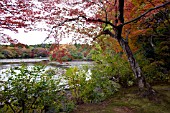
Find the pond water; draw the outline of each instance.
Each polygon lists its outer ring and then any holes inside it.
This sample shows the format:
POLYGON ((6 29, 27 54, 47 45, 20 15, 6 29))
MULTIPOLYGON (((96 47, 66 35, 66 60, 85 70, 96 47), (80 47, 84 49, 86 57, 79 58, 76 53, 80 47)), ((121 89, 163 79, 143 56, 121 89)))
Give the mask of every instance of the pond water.
POLYGON ((49 61, 49 58, 47 57, 43 57, 41 58, 36 58, 22 59, 0 59, 0 64, 4 64, 15 63, 25 63, 23 62, 27 63, 31 63, 30 62, 34 63, 44 61, 49 61))
MULTIPOLYGON (((48 61, 48 59, 47 58, 44 58, 40 59, 2 59, 4 60, 0 59, 0 81, 5 81, 8 79, 4 77, 6 76, 5 75, 4 72, 9 69, 14 67, 18 67, 22 65, 22 63, 26 64, 30 67, 32 67, 35 63, 43 61, 48 61)), ((71 61, 69 62, 65 62, 61 63, 55 62, 46 62, 46 70, 50 69, 50 68, 59 70, 58 75, 57 73, 56 77, 61 74, 62 74, 64 69, 69 67, 73 67, 75 66, 80 67, 84 65, 91 65, 94 63, 90 61, 71 61)))
MULTIPOLYGON (((19 60, 14 62, 10 62, 13 60, 5 62, 4 63, 5 59, 4 61, 0 60, 0 71, 3 69, 7 69, 12 67, 21 66, 23 63, 28 65, 29 66, 35 65, 34 64, 43 61, 38 59, 37 59, 34 61, 33 59, 29 59, 23 62, 17 62, 22 60, 19 60)), ((76 66, 79 67, 83 65, 91 65, 94 63, 91 61, 72 61, 68 62, 64 62, 60 63, 56 62, 49 62, 45 63, 47 64, 47 67, 62 67, 60 68, 65 67, 72 67, 76 66)))

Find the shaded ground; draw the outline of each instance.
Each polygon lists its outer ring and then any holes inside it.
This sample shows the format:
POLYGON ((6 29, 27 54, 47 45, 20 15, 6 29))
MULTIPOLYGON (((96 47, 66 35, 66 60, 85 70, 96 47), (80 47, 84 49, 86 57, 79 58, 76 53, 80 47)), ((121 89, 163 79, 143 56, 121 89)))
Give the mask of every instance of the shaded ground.
POLYGON ((158 98, 156 98, 153 100, 152 101, 142 97, 138 95, 138 91, 137 88, 133 87, 128 89, 123 89, 119 92, 114 95, 108 99, 100 103, 94 104, 83 104, 78 106, 72 113, 170 113, 170 84, 164 84, 160 85, 154 86, 153 87, 159 94, 158 93, 158 98))

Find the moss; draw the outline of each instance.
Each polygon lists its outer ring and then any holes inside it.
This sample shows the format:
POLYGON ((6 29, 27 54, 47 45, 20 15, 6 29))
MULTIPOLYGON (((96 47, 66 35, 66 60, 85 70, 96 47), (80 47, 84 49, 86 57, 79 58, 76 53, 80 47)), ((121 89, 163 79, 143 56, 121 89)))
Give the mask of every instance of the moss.
POLYGON ((72 112, 75 113, 169 113, 170 109, 170 84, 165 84, 161 85, 157 85, 152 87, 157 91, 158 95, 154 98, 156 99, 152 101, 146 98, 144 98, 138 95, 138 89, 135 87, 128 88, 124 89, 122 89, 117 93, 111 96, 111 97, 100 103, 94 104, 85 104, 79 105, 75 111, 72 112))

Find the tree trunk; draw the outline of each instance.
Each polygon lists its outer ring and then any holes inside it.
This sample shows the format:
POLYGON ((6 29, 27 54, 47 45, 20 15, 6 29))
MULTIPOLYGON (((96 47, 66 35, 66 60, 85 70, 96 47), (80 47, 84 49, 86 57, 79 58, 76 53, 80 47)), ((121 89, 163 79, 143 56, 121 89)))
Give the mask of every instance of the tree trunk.
POLYGON ((110 35, 110 36, 118 41, 124 52, 125 52, 131 67, 131 69, 132 69, 135 76, 136 77, 138 86, 140 90, 144 90, 146 87, 148 90, 149 91, 153 90, 152 89, 150 85, 145 81, 145 77, 142 73, 142 71, 139 65, 134 57, 132 52, 127 41, 125 40, 124 39, 121 35, 122 29, 122 27, 117 28, 119 29, 114 29, 115 33, 115 36, 111 31, 107 30, 106 29, 105 33, 110 35))
POLYGON ((137 62, 136 63, 136 59, 135 59, 131 50, 128 44, 128 42, 127 42, 122 38, 121 37, 118 41, 122 48, 126 54, 131 67, 136 78, 138 83, 138 87, 141 89, 143 89, 145 85, 145 84, 144 75, 143 77, 142 72, 137 62))
POLYGON ((155 93, 155 92, 149 84, 149 83, 146 82, 145 77, 142 73, 142 71, 139 65, 134 57, 132 52, 127 41, 126 41, 121 37, 122 38, 117 38, 118 41, 120 45, 126 54, 131 67, 135 76, 136 77, 139 90, 145 93, 145 95, 151 95, 155 93))
POLYGON ((132 69, 134 74, 136 78, 136 80, 138 87, 141 92, 141 93, 143 96, 142 91, 146 97, 147 96, 155 95, 155 92, 150 85, 150 84, 146 82, 145 77, 142 73, 142 71, 139 65, 133 55, 132 51, 129 46, 128 41, 124 40, 124 38, 120 35, 122 34, 122 30, 123 26, 118 26, 118 27, 114 29, 115 33, 114 35, 111 31, 107 30, 105 30, 105 34, 109 34, 112 38, 116 39, 119 43, 126 55, 130 64, 131 68, 132 69))

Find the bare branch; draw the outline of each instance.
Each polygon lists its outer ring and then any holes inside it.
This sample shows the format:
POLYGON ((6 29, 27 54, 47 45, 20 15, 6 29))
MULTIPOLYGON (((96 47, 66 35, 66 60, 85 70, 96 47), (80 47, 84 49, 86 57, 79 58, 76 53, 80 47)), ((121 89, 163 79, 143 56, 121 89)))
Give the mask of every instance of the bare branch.
MULTIPOLYGON (((103 2, 101 1, 103 0, 100 0, 100 3, 104 6, 102 7, 99 5, 100 8, 104 11, 105 15, 105 21, 108 21, 108 14, 105 6, 103 2)), ((107 24, 104 25, 106 26, 103 28, 104 30, 107 26, 107 24)))
POLYGON ((57 25, 52 27, 51 31, 48 36, 49 37, 45 37, 47 38, 42 42, 44 42, 48 39, 51 34, 53 29, 58 27, 61 26, 67 22, 70 22, 78 20, 81 18, 84 19, 89 22, 95 22, 104 23, 108 25, 110 25, 114 28, 117 28, 117 26, 116 26, 110 22, 105 20, 92 18, 88 18, 85 16, 77 16, 79 17, 67 19, 57 25))
POLYGON ((98 32, 100 33, 94 37, 93 36, 93 40, 95 40, 99 37, 103 35, 110 35, 111 37, 116 39, 115 34, 114 35, 111 31, 107 30, 103 30, 105 31, 98 32))
POLYGON ((127 24, 131 23, 135 21, 138 21, 139 20, 147 14, 152 11, 160 8, 170 4, 170 2, 167 2, 163 4, 149 9, 145 12, 136 18, 133 19, 129 21, 119 25, 122 26, 123 26, 127 24))
POLYGON ((104 32, 103 30, 103 34, 107 34, 111 36, 112 38, 116 38, 114 34, 110 31, 109 30, 105 30, 104 32))
POLYGON ((114 28, 118 27, 116 26, 110 22, 105 20, 92 18, 88 18, 85 16, 77 16, 79 17, 68 19, 67 19, 56 26, 54 26, 54 28, 58 27, 64 24, 64 23, 78 20, 81 18, 85 19, 87 21, 92 22, 96 22, 108 24, 112 26, 114 28))
POLYGON ((95 22, 104 23, 110 25, 114 28, 117 28, 117 26, 116 26, 110 22, 105 20, 100 19, 88 18, 84 17, 86 16, 79 16, 81 17, 87 21, 95 22))

